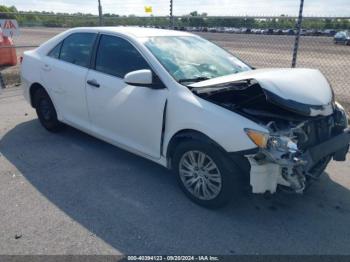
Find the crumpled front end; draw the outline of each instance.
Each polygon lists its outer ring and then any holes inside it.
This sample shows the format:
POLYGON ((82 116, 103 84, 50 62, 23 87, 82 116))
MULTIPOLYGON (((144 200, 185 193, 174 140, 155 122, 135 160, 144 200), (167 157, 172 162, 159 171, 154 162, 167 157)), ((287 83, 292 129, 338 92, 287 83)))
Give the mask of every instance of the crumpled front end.
POLYGON ((278 129, 274 122, 269 122, 267 126, 270 131, 266 136, 266 144, 261 146, 257 153, 246 155, 250 163, 250 182, 253 193, 264 193, 266 192, 275 193, 278 187, 290 192, 302 193, 306 187, 308 183, 320 176, 328 163, 332 158, 337 161, 344 161, 349 148, 350 136, 350 130, 347 126, 347 117, 341 106, 337 105, 334 108, 334 113, 330 115, 306 120, 295 126, 291 126, 286 129, 278 129))
POLYGON ((301 193, 309 182, 321 175, 331 159, 339 161, 344 160, 349 148, 349 135, 347 115, 341 105, 334 101, 333 92, 327 80, 318 70, 308 69, 259 69, 213 79, 193 84, 189 87, 193 93, 202 98, 243 116, 262 126, 267 132, 265 133, 247 128, 245 130, 247 135, 257 146, 256 150, 244 155, 250 162, 250 181, 254 193, 263 193, 267 191, 274 193, 278 187, 294 192, 301 193))

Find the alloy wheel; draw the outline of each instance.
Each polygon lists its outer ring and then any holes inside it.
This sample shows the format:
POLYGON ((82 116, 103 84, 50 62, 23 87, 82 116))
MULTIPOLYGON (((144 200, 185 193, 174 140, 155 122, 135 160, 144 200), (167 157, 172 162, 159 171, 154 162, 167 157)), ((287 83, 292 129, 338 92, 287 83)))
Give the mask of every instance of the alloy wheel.
POLYGON ((184 153, 180 160, 179 165, 179 174, 182 181, 186 189, 194 196, 199 199, 204 200, 211 200, 215 198, 220 194, 222 187, 222 177, 219 169, 211 157, 204 153, 200 151, 189 151, 184 153))

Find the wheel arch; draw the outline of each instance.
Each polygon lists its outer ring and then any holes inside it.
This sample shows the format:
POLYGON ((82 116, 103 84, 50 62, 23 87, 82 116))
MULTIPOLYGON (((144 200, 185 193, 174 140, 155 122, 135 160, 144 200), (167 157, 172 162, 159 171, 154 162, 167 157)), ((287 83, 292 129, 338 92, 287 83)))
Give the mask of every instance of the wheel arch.
POLYGON ((199 131, 192 129, 182 129, 175 133, 171 138, 168 143, 166 152, 167 166, 169 168, 171 168, 171 162, 172 158, 177 146, 182 142, 186 140, 192 140, 190 139, 196 140, 203 141, 201 142, 211 144, 213 145, 220 149, 222 152, 227 153, 227 151, 215 141, 205 134, 199 131))
POLYGON ((34 83, 30 86, 29 91, 30 103, 33 108, 37 107, 36 106, 34 98, 34 96, 37 90, 42 89, 49 95, 47 91, 44 87, 44 86, 37 82, 34 83))
POLYGON ((227 156, 227 161, 228 165, 232 165, 240 170, 244 174, 249 174, 251 168, 248 160, 243 153, 237 152, 230 153, 225 150, 221 145, 208 136, 202 132, 192 129, 183 129, 175 133, 171 138, 168 144, 166 154, 167 168, 171 169, 172 158, 177 146, 181 143, 187 140, 193 139, 201 141, 201 142, 210 144, 214 146, 220 150, 223 154, 227 156))

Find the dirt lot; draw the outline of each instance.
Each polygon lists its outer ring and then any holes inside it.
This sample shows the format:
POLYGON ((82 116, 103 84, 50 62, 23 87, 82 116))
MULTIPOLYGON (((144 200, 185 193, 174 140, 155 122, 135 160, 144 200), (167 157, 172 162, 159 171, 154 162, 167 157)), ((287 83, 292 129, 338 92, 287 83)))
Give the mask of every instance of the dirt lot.
MULTIPOLYGON (((197 33, 208 39, 229 50, 248 63, 258 68, 271 67, 290 67, 292 58, 291 56, 294 38, 293 36, 278 36, 256 35, 234 34, 210 33, 197 33)), ((320 69, 330 81, 339 100, 350 102, 350 61, 350 46, 336 45, 332 43, 332 38, 326 37, 302 37, 300 43, 300 51, 298 55, 298 67, 307 67, 320 69)), ((57 28, 22 28, 20 36, 15 38, 15 43, 19 46, 27 46, 38 45, 52 37, 65 29, 57 28)), ((18 81, 18 67, 6 69, 4 73, 7 82, 14 82, 18 81)), ((21 48, 17 50, 19 55, 29 48, 21 48)))

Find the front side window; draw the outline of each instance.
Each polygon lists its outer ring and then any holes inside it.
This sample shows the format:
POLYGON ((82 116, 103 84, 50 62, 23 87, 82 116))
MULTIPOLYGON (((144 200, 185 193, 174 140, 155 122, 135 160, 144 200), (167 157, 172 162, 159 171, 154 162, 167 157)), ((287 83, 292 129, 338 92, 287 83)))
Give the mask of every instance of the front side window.
POLYGON ((160 36, 156 37, 151 37, 143 39, 145 45, 165 68, 177 81, 182 82, 194 82, 197 80, 203 80, 250 70, 250 67, 223 49, 208 41, 199 37, 193 36, 160 36))
POLYGON ((134 47, 127 41, 119 37, 106 35, 102 35, 100 41, 96 58, 96 63, 95 67, 96 71, 98 71, 121 78, 123 78, 128 73, 132 71, 144 69, 149 69, 149 66, 145 60, 135 47, 134 47))
POLYGON ((90 58, 92 51, 93 45, 97 34, 91 33, 74 33, 66 38, 63 42, 63 44, 61 48, 60 59, 64 61, 85 67, 89 67, 90 62, 90 58))

